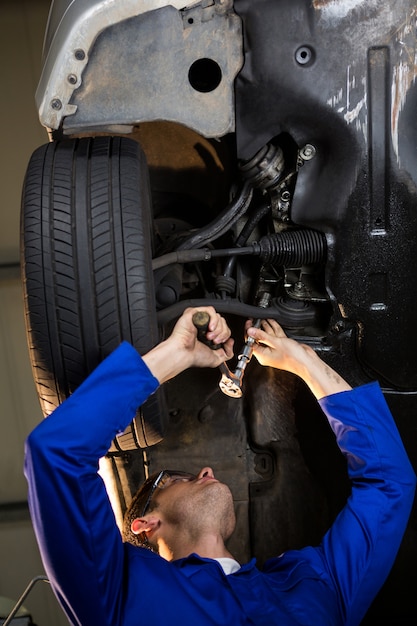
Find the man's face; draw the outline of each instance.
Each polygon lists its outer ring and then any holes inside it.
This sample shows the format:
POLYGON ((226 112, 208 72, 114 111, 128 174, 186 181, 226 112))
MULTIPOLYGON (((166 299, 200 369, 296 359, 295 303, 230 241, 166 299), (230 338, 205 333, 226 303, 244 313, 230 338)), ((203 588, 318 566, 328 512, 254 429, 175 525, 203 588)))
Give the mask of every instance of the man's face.
POLYGON ((234 530, 235 522, 235 517, 232 494, 228 486, 218 481, 215 477, 212 469, 204 467, 194 480, 172 480, 161 490, 156 490, 153 505, 157 507, 158 513, 166 523, 186 529, 191 535, 198 536, 207 533, 217 532, 226 540, 234 530))

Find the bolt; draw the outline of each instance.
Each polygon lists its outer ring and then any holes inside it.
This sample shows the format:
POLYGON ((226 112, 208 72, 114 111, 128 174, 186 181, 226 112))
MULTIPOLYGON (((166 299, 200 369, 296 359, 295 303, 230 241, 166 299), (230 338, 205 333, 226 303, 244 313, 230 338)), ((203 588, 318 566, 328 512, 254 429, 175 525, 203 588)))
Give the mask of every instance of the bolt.
POLYGON ((74 53, 75 58, 80 61, 84 60, 86 55, 85 54, 84 50, 80 49, 76 49, 74 53))
POLYGON ((68 75, 67 79, 70 84, 75 85, 77 82, 77 76, 75 74, 72 74, 68 75))
POLYGON ((169 410, 168 414, 169 414, 170 421, 174 424, 178 424, 181 420, 182 418, 182 414, 180 408, 174 408, 169 410))
POLYGON ((54 98, 51 102, 51 107, 55 110, 60 110, 62 107, 62 102, 58 98, 54 98))
POLYGON ((125 452, 122 456, 122 460, 123 464, 125 467, 129 467, 131 465, 132 461, 132 457, 130 453, 125 452))
POLYGON ((343 321, 341 320, 340 320, 335 323, 333 328, 336 333, 340 333, 345 330, 345 325, 343 321))
POLYGON ((313 57, 313 53, 312 49, 308 46, 301 46, 296 50, 295 57, 296 62, 300 65, 307 65, 312 61, 313 57))
POLYGON ((300 151, 300 157, 305 161, 311 160, 316 154, 316 147, 311 144, 306 144, 300 151))

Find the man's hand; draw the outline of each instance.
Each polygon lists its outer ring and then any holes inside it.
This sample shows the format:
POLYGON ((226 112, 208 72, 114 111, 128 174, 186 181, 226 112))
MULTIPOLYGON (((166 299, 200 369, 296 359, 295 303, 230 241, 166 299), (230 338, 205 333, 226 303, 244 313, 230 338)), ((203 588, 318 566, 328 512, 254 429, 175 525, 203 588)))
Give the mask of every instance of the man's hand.
POLYGON ((186 309, 181 317, 177 322, 168 341, 176 342, 177 350, 183 350, 187 351, 192 360, 190 366, 205 367, 216 367, 233 356, 233 341, 230 336, 231 332, 224 318, 211 307, 199 307, 198 309, 190 308, 186 309), (207 312, 210 318, 206 335, 207 340, 220 347, 215 351, 197 339, 197 331, 192 320, 193 315, 196 311, 203 312, 207 312))
POLYGON ((249 321, 246 325, 247 335, 254 338, 256 342, 253 347, 253 354, 262 365, 269 366, 296 374, 305 381, 317 399, 342 391, 351 389, 350 385, 334 371, 331 367, 324 363, 310 347, 287 337, 281 327, 275 320, 270 319, 262 321, 260 329, 254 328, 249 321))
POLYGON ((161 384, 190 367, 216 367, 233 356, 233 341, 230 336, 231 332, 222 316, 216 312, 213 307, 199 307, 198 309, 188 308, 178 320, 170 336, 144 356, 143 359, 153 374, 161 384), (210 318, 206 337, 221 348, 214 350, 197 340, 197 331, 191 318, 196 311, 204 311, 209 314, 210 318))

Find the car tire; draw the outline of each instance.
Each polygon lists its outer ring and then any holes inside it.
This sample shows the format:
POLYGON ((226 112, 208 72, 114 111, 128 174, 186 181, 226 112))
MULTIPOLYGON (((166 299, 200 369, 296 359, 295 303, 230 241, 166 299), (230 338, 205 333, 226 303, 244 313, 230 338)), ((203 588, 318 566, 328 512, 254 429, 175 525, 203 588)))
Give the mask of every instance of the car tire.
MULTIPOLYGON (((151 203, 147 163, 139 144, 129 138, 106 136, 55 141, 40 147, 34 152, 28 166, 23 189, 21 235, 22 267, 25 296, 25 313, 30 357, 36 386, 43 413, 47 415, 76 389, 94 368, 124 340, 128 341, 141 353, 145 353, 158 342, 151 260, 151 203)), ((139 410, 129 429, 115 440, 113 448, 119 451, 154 445, 163 438, 164 397, 160 390, 139 410)))

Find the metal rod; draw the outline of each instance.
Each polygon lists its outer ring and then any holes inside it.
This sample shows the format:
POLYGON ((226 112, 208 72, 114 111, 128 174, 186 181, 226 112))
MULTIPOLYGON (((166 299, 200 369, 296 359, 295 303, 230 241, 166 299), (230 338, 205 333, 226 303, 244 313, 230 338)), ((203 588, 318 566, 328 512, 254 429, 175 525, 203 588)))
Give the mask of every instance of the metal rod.
MULTIPOLYGON (((229 369, 226 363, 222 363, 219 368, 222 375, 219 386, 223 393, 231 397, 237 398, 241 397, 242 393, 240 386, 239 381, 229 369)), ((221 347, 221 345, 215 345, 212 341, 207 340, 206 335, 210 319, 210 317, 208 313, 204 311, 198 311, 192 315, 193 325, 197 328, 198 336, 197 334, 199 340, 207 345, 212 349, 217 349, 221 347)))
MULTIPOLYGON (((240 397, 242 394, 242 383, 246 367, 252 358, 253 348, 255 341, 252 337, 248 337, 240 354, 239 354, 236 368, 234 372, 229 372, 229 377, 233 380, 235 385, 240 391, 239 395, 233 390, 235 397, 240 397)), ((268 308, 272 296, 267 292, 264 292, 261 297, 257 308, 264 309, 268 308)), ((232 395, 229 391, 227 385, 221 384, 220 387, 223 392, 227 395, 232 395)), ((259 318, 254 321, 253 326, 260 329, 262 319, 259 318)), ((222 378, 222 383, 224 382, 222 378)))
POLYGON ((11 622, 26 598, 32 589, 36 584, 36 583, 40 581, 49 582, 49 579, 44 575, 40 575, 35 577, 31 580, 23 593, 13 608, 6 620, 3 624, 3 626, 8 626, 11 622))

